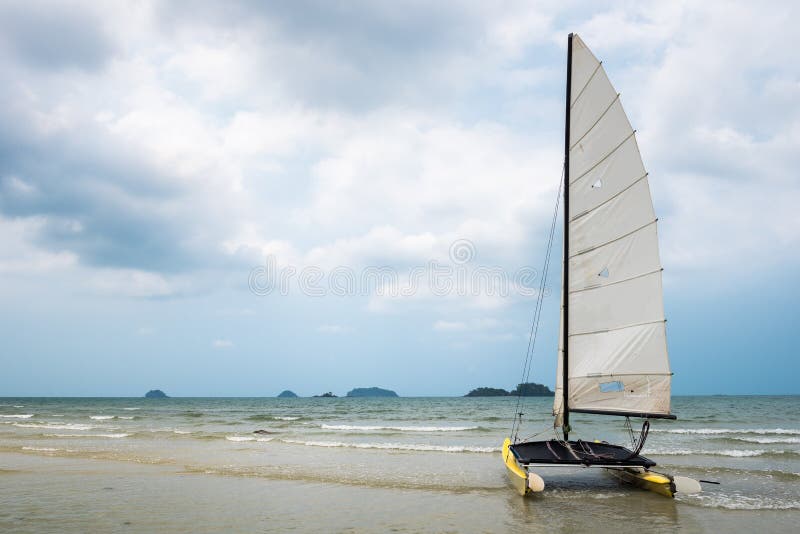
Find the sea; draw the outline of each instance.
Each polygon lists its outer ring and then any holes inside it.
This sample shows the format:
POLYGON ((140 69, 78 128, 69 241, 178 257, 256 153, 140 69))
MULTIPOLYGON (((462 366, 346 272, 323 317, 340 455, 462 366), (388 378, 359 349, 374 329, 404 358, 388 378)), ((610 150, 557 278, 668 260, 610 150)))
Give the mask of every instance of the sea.
MULTIPOLYGON (((0 532, 645 532, 800 532, 800 396, 699 396, 672 398, 677 420, 654 420, 642 454, 658 462, 657 471, 705 480, 702 493, 671 499, 620 483, 597 468, 540 468, 546 491, 533 497, 521 497, 509 485, 499 450, 518 410, 525 414, 518 438, 547 439, 553 436, 550 398, 525 398, 519 410, 516 398, 0 398, 0 532)), ((572 414, 573 438, 629 444, 631 439, 623 418, 572 414)))

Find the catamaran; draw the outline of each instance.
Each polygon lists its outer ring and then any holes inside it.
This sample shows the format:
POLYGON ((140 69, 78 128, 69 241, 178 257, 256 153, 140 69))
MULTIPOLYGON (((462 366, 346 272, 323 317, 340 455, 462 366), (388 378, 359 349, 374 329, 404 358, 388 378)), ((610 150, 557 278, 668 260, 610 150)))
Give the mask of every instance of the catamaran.
POLYGON ((655 462, 641 454, 652 419, 676 419, 670 411, 671 372, 668 359, 660 261, 655 217, 648 181, 635 136, 622 104, 602 65, 576 33, 568 35, 564 164, 562 181, 564 220, 561 319, 555 399, 553 409, 554 427, 564 433, 546 441, 521 441, 517 437, 523 414, 517 413, 511 435, 503 444, 502 455, 511 483, 523 495, 544 491, 544 479, 534 471, 539 466, 601 467, 626 482, 672 498, 677 492, 693 493, 701 490, 697 480, 654 472, 655 462), (632 440, 631 448, 599 441, 570 440, 570 412, 625 417, 629 429, 630 418, 644 419, 640 435, 632 440))

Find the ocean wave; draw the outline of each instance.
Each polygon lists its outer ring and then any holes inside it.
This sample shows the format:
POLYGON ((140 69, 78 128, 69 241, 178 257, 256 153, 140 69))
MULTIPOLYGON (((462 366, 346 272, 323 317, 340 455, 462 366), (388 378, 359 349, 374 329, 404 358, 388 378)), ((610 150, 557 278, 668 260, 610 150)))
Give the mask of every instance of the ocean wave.
POLYGON ((37 423, 13 423, 13 426, 21 428, 37 428, 51 430, 90 430, 98 427, 94 425, 73 423, 54 424, 50 423, 45 423, 41 424, 37 423))
POLYGON ((417 444, 391 443, 352 443, 333 441, 309 441, 286 439, 280 439, 281 442, 289 444, 296 444, 308 446, 338 448, 373 449, 408 451, 439 452, 448 452, 457 453, 461 452, 482 453, 493 453, 500 450, 496 447, 484 447, 453 445, 449 446, 443 445, 417 444))
POLYGON ((251 441, 262 442, 268 442, 273 440, 275 438, 263 438, 261 437, 257 438, 249 436, 237 436, 226 436, 225 439, 229 441, 240 442, 247 442, 251 441))
POLYGON ((255 437, 245 436, 226 436, 225 439, 229 441, 239 442, 254 441, 257 439, 255 437))
POLYGON ((647 452, 651 455, 685 456, 700 455, 734 457, 749 457, 772 456, 800 456, 800 452, 788 450, 767 450, 763 449, 745 450, 734 449, 724 450, 703 450, 681 449, 670 449, 662 450, 656 449, 647 452))
POLYGON ((111 415, 97 415, 93 416, 90 416, 90 419, 95 420, 110 420, 115 418, 115 416, 111 415))
POLYGON ((722 434, 751 434, 774 435, 800 435, 800 429, 785 429, 781 428, 769 429, 738 429, 716 428, 679 428, 675 429, 651 429, 651 432, 662 433, 685 434, 713 435, 722 434))
POLYGON ((476 426, 448 426, 444 427, 428 426, 401 426, 343 425, 332 425, 322 424, 320 428, 328 430, 357 431, 385 431, 408 432, 447 432, 477 430, 481 427, 476 426))
POLYGON ((33 414, 1 414, 0 418, 4 418, 23 419, 27 419, 31 418, 35 415, 33 414))
POLYGON ((800 437, 727 437, 717 438, 720 441, 741 442, 759 444, 800 444, 800 437))
POLYGON ((693 501, 701 506, 715 508, 720 508, 732 510, 795 510, 800 509, 800 501, 769 497, 758 497, 746 495, 734 494, 701 494, 694 496, 686 502, 690 503, 693 501))
POLYGON ((47 434, 44 436, 50 437, 69 438, 73 438, 77 437, 82 438, 90 437, 119 439, 131 436, 131 433, 110 433, 106 434, 47 434))

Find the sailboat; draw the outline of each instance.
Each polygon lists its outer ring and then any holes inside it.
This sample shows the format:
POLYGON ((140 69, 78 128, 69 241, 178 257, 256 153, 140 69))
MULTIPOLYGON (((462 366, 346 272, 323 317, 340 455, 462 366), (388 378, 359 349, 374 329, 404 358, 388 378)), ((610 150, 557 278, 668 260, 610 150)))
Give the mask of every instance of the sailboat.
POLYGON ((567 52, 566 106, 563 186, 564 221, 561 318, 555 399, 553 409, 554 427, 564 433, 546 441, 519 441, 515 432, 503 443, 502 456, 512 484, 522 496, 543 491, 546 484, 535 468, 558 466, 603 468, 624 481, 672 498, 677 492, 693 493, 701 490, 697 480, 654 472, 655 462, 640 454, 652 419, 676 419, 670 410, 671 372, 668 357, 657 227, 648 181, 635 136, 622 104, 602 65, 577 34, 569 34, 567 52), (644 419, 641 432, 630 448, 599 441, 570 440, 570 413, 618 416, 644 419))

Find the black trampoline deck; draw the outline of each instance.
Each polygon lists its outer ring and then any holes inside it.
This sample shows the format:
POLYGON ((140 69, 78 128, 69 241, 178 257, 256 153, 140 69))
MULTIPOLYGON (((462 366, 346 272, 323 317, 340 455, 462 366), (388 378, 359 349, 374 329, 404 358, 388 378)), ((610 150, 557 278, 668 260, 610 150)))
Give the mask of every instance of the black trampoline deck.
POLYGON ((523 465, 538 464, 589 466, 597 466, 638 467, 649 468, 655 466, 655 462, 645 457, 635 454, 630 450, 621 446, 601 442, 569 441, 569 448, 561 441, 553 440, 545 441, 525 442, 513 444, 510 448, 518 463, 523 465))

